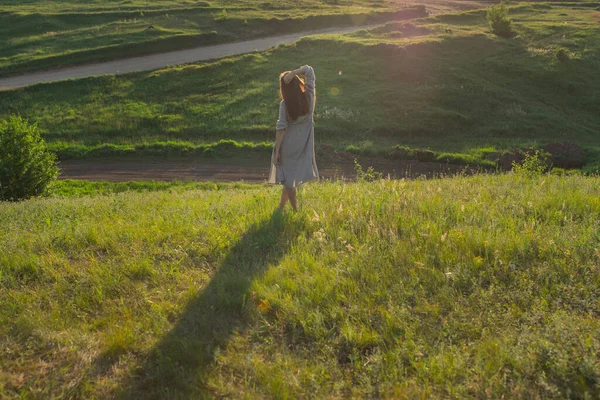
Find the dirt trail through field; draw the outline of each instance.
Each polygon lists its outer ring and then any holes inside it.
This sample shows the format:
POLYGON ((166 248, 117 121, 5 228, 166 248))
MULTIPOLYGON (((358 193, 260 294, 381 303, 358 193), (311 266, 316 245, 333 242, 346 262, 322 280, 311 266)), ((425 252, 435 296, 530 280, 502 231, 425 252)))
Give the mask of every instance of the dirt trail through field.
POLYGON ((292 43, 304 36, 323 34, 340 34, 373 27, 375 25, 367 25, 342 28, 330 28, 314 31, 305 31, 292 34, 275 36, 246 41, 207 46, 137 57, 56 69, 57 70, 43 71, 0 79, 0 90, 7 90, 47 82, 81 78, 100 75, 128 73, 138 71, 159 69, 168 66, 215 59, 257 51, 263 51, 284 43, 292 43))
MULTIPOLYGON (((61 179, 76 179, 116 181, 143 180, 153 180, 238 181, 261 182, 267 179, 269 160, 248 160, 236 161, 219 159, 217 160, 176 161, 168 160, 119 160, 97 161, 89 160, 65 161, 61 163, 61 179)), ((339 34, 374 27, 371 25, 340 28, 332 28, 263 38, 248 41, 201 47, 105 62, 82 65, 32 73, 0 79, 0 90, 12 89, 47 82, 109 74, 116 74, 161 68, 167 66, 214 59, 268 49, 283 43, 291 43, 304 36, 331 33, 339 34)), ((359 159, 361 165, 374 167, 376 171, 395 177, 436 176, 442 174, 451 174, 464 170, 463 167, 434 163, 425 163, 414 161, 395 161, 379 159, 359 159)), ((424 4, 432 14, 437 14, 485 7, 491 0, 472 1, 468 0, 418 0, 407 4, 424 4)), ((326 179, 337 178, 355 179, 354 163, 346 157, 342 160, 321 160, 319 164, 321 176, 326 179)))
MULTIPOLYGON (((162 68, 168 66, 208 60, 258 51, 263 51, 281 44, 294 42, 305 36, 321 34, 338 34, 347 33, 358 30, 371 28, 377 25, 343 27, 331 27, 319 30, 299 32, 291 34, 274 36, 246 41, 215 45, 155 54, 112 61, 87 64, 31 73, 0 79, 0 90, 6 90, 33 85, 41 83, 111 74, 117 74, 162 68)), ((480 8, 486 5, 485 1, 455 0, 440 1, 420 0, 408 4, 424 4, 432 14, 436 14, 453 11, 480 8)))
MULTIPOLYGON (((60 164, 61 170, 60 179, 80 179, 94 181, 146 181, 150 180, 163 181, 233 181, 264 182, 268 179, 269 165, 269 159, 246 160, 212 159, 178 161, 168 160, 112 160, 108 161, 86 160, 76 160, 64 161, 60 164)), ((396 160, 359 158, 359 162, 365 171, 370 166, 385 176, 389 176, 393 178, 409 178, 421 176, 429 177, 454 174, 465 171, 465 167, 461 166, 430 162, 421 162, 409 160, 396 160)), ((334 160, 326 159, 318 161, 319 171, 322 178, 327 179, 339 178, 352 180, 356 178, 353 160, 334 160)))

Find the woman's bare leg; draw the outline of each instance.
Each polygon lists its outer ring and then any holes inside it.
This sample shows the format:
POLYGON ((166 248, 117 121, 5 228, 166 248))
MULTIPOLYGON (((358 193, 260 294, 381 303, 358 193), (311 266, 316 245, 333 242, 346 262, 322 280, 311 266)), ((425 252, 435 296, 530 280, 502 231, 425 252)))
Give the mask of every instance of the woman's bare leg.
POLYGON ((282 211, 284 207, 289 198, 287 188, 283 186, 282 191, 281 198, 279 206, 280 211, 281 209, 282 211))
POLYGON ((288 188, 288 197, 291 205, 294 210, 294 211, 298 211, 297 205, 296 190, 295 188, 288 188))

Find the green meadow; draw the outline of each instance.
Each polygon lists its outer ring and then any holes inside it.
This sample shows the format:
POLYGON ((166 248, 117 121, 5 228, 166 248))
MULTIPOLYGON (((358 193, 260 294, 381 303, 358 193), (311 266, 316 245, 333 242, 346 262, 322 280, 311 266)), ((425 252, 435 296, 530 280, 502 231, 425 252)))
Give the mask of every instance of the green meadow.
POLYGON ((38 124, 51 148, 62 158, 165 153, 203 153, 205 148, 232 147, 261 150, 266 156, 272 142, 278 102, 278 73, 308 62, 316 69, 318 99, 316 117, 317 144, 362 154, 387 154, 393 146, 432 150, 445 159, 459 158, 475 164, 485 162, 487 154, 526 147, 539 147, 552 142, 570 141, 586 149, 588 163, 598 163, 600 150, 598 135, 600 131, 600 81, 596 78, 600 65, 600 2, 549 3, 514 4, 509 10, 516 36, 502 39, 490 33, 484 10, 393 22, 377 28, 344 35, 327 35, 303 39, 299 43, 264 52, 208 62, 128 75, 99 77, 41 85, 0 93, 0 118, 15 112, 38 124))
POLYGON ((300 191, 301 212, 274 213, 278 190, 258 185, 188 187, 173 185, 161 189, 81 196, 67 193, 19 203, 0 203, 0 344, 0 396, 4 398, 432 398, 593 399, 600 392, 600 291, 600 178, 510 174, 423 180, 380 180, 373 182, 309 184, 300 191))
MULTIPOLYGON (((0 399, 125 399, 254 398, 524 399, 596 399, 600 389, 600 177, 556 170, 543 174, 536 155, 508 174, 462 174, 425 179, 383 179, 371 170, 357 172, 356 182, 310 182, 298 190, 300 212, 276 212, 280 189, 266 184, 195 182, 95 182, 62 180, 51 183, 47 196, 19 202, 0 202, 0 399)), ((506 39, 490 34, 484 10, 392 21, 378 27, 345 35, 321 35, 263 52, 147 72, 65 81, 0 92, 0 119, 16 113, 37 124, 50 149, 63 159, 76 158, 197 157, 246 157, 261 163, 271 150, 278 107, 278 72, 309 63, 317 73, 316 140, 319 160, 347 152, 370 157, 404 157, 492 166, 491 154, 567 141, 584 148, 588 173, 600 169, 600 5, 599 1, 509 3, 514 35, 506 39)), ((399 4, 385 1, 177 1, 173 0, 79 1, 8 1, 0 6, 0 58, 1 73, 122 56, 130 48, 184 47, 293 30, 314 23, 356 24, 350 14, 371 21, 389 17, 399 4)))
POLYGON ((127 1, 10 0, 0 3, 0 37, 8 39, 0 42, 0 76, 78 63, 106 60, 204 45, 228 42, 256 37, 315 29, 329 26, 356 25, 379 22, 392 19, 405 3, 360 0, 349 3, 344 1, 290 0, 265 1, 253 0, 235 1, 231 0, 199 1, 160 0, 156 1, 131 0, 127 1))

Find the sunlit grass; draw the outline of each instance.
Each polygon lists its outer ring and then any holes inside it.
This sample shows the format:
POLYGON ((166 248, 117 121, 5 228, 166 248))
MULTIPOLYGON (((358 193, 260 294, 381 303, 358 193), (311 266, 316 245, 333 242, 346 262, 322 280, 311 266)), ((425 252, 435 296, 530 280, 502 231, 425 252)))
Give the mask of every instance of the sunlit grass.
POLYGON ((0 116, 18 113, 38 123, 50 145, 72 154, 90 154, 87 149, 112 146, 142 149, 163 142, 182 142, 181 146, 204 146, 225 139, 258 144, 272 142, 278 101, 277 78, 280 71, 292 68, 300 61, 312 64, 317 72, 318 102, 315 116, 317 145, 328 144, 338 149, 361 148, 366 141, 375 154, 397 145, 474 156, 491 147, 500 151, 568 140, 590 149, 592 157, 599 151, 597 133, 600 128, 597 71, 599 34, 591 10, 559 5, 533 5, 514 6, 510 13, 517 36, 511 39, 498 38, 489 33, 484 11, 477 11, 432 17, 416 21, 397 21, 376 29, 348 35, 329 35, 305 39, 295 45, 280 47, 271 51, 198 64, 114 77, 102 77, 44 85, 0 94, 0 116), (557 61, 556 48, 565 48, 569 58, 566 62, 557 61))
POLYGON ((533 398, 593 397, 600 383, 598 355, 600 259, 600 182, 599 178, 508 175, 409 181, 309 184, 300 191, 301 212, 272 215, 278 199, 278 189, 255 186, 190 189, 173 187, 155 192, 129 192, 92 197, 39 199, 16 204, 0 203, 0 341, 0 394, 10 397, 26 391, 32 397, 199 397, 338 397, 533 398))
POLYGON ((75 197, 105 195, 110 195, 125 192, 147 192, 166 191, 171 192, 175 191, 196 190, 216 191, 225 190, 257 189, 259 185, 240 182, 193 182, 173 181, 169 182, 155 181, 137 181, 119 182, 72 180, 57 180, 51 184, 48 191, 52 197, 75 197))
POLYGON ((300 2, 286 1, 269 2, 250 0, 242 2, 219 1, 210 3, 169 1, 149 2, 135 1, 122 3, 104 2, 50 2, 46 1, 16 2, 3 6, 4 13, 0 15, 0 36, 7 39, 0 43, 0 75, 93 61, 105 60, 203 45, 228 42, 255 37, 341 25, 357 25, 393 19, 392 12, 401 8, 401 4, 378 5, 368 1, 360 1, 353 5, 337 4, 308 0, 300 2))

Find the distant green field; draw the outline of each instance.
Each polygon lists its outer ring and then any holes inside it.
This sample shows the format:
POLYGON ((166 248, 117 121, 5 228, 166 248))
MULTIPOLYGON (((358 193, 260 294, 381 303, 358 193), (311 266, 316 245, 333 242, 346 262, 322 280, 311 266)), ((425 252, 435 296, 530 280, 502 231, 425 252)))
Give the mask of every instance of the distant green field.
POLYGON ((0 76, 15 73, 91 61, 103 60, 202 45, 227 42, 254 37, 289 32, 307 30, 334 25, 357 25, 393 19, 393 11, 398 10, 404 4, 392 2, 388 3, 359 0, 349 4, 345 2, 308 0, 296 1, 288 0, 266 1, 253 0, 237 1, 220 0, 208 2, 167 0, 161 1, 38 1, 5 1, 0 4, 0 35, 3 39, 0 43, 0 76))
POLYGON ((204 185, 198 189, 179 190, 175 185, 153 193, 131 192, 90 197, 38 199, 19 203, 0 203, 0 398, 398 398, 592 399, 600 392, 600 251, 600 178, 540 176, 533 178, 510 174, 429 180, 310 184, 300 190, 300 213, 272 214, 278 199, 278 188, 204 185))
POLYGON ((278 101, 278 73, 308 62, 317 71, 317 91, 316 132, 318 145, 329 144, 336 148, 378 154, 398 145, 462 154, 479 161, 490 152, 567 140, 589 149, 591 161, 598 158, 600 123, 600 82, 597 78, 600 62, 599 2, 580 3, 527 3, 512 7, 510 13, 517 36, 508 40, 489 34, 484 10, 387 24, 383 27, 341 36, 331 35, 305 39, 293 46, 282 46, 271 51, 199 64, 120 76, 101 77, 43 85, 0 93, 0 118, 14 112, 38 123, 50 146, 65 157, 83 157, 97 150, 100 155, 145 153, 149 149, 191 149, 227 139, 259 146, 272 141, 278 101), (560 61, 556 54, 560 51, 567 56, 560 61))

